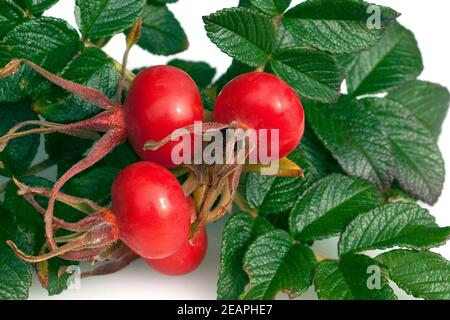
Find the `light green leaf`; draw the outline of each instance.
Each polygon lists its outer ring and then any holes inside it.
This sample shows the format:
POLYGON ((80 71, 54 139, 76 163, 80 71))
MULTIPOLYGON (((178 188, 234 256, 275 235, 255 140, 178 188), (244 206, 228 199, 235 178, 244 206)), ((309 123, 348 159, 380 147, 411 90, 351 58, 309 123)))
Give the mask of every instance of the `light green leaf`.
POLYGON ((232 8, 228 9, 224 9, 203 18, 208 37, 225 53, 243 63, 256 67, 264 64, 268 61, 272 48, 272 44, 275 36, 274 27, 270 18, 248 9, 240 8, 232 8))
POLYGON ((248 277, 243 268, 243 258, 246 251, 251 242, 258 236, 264 234, 274 228, 262 217, 253 218, 248 213, 238 212, 231 217, 227 222, 223 234, 220 263, 220 270, 218 282, 217 295, 218 299, 237 299, 243 292, 248 282, 248 277))
POLYGON ((376 260, 385 267, 389 278, 396 283, 399 287, 415 297, 433 300, 441 299, 446 300, 450 299, 450 262, 446 260, 438 254, 430 252, 420 252, 408 250, 393 250, 377 257, 376 260))
POLYGON ((396 169, 394 173, 396 179, 401 187, 416 198, 433 205, 438 199, 442 191, 445 175, 445 170, 444 161, 434 138, 413 115, 410 111, 398 103, 387 99, 380 98, 364 99, 364 103, 375 112, 387 135, 389 141, 392 147, 392 151, 395 157, 394 162, 396 169))
POLYGON ((94 39, 111 36, 121 32, 131 27, 138 19, 142 14, 145 0, 130 0, 126 1, 120 0, 76 0, 75 7, 75 14, 77 23, 84 38, 90 39, 94 39))
POLYGON ((366 256, 360 255, 349 255, 344 257, 339 261, 327 260, 320 262, 317 268, 314 281, 315 286, 319 299, 324 300, 395 300, 396 297, 393 291, 389 286, 387 281, 381 273, 376 261, 366 256), (374 281, 371 281, 371 277, 375 278, 379 276, 379 287, 371 287, 378 284, 374 281))
POLYGON ((142 35, 138 43, 140 47, 154 54, 161 55, 170 55, 184 51, 188 48, 189 44, 187 37, 183 29, 171 11, 166 6, 148 3, 144 7, 144 12, 142 18, 142 35))
POLYGON ((300 197, 291 211, 289 224, 291 233, 298 239, 304 242, 326 238, 340 233, 351 220, 358 215, 366 212, 378 206, 382 203, 382 197, 375 187, 362 180, 348 177, 343 175, 333 174, 322 179, 311 187, 300 197))
POLYGON ((348 91, 355 96, 371 93, 381 92, 395 87, 405 82, 415 79, 423 71, 423 66, 421 54, 416 41, 412 32, 403 27, 399 23, 394 23, 387 31, 380 41, 368 50, 360 53, 355 57, 354 63, 348 73, 347 79, 348 91))
POLYGON ((347 53, 364 50, 376 43, 387 27, 398 15, 395 11, 389 8, 380 6, 376 7, 380 14, 380 23, 379 28, 373 25, 371 17, 372 15, 370 4, 359 0, 309 0, 301 3, 287 12, 283 21, 284 26, 305 43, 312 47, 325 51, 337 54, 347 53))
MULTIPOLYGON (((119 77, 119 73, 112 60, 100 49, 93 47, 88 47, 79 55, 73 59, 61 73, 61 77, 98 90, 107 96, 112 97, 116 89, 119 77)), ((82 99, 73 95, 60 88, 57 92, 52 91, 40 97, 34 104, 34 110, 39 113, 49 121, 64 123, 74 122, 80 120, 85 119, 98 113, 102 110, 94 105, 87 103, 82 99)))
POLYGON ((446 116, 450 101, 450 95, 448 89, 438 84, 422 81, 414 81, 408 83, 403 86, 388 92, 387 99, 394 101, 409 109, 419 121, 426 128, 437 138, 440 133, 442 124, 446 116))
POLYGON ((415 204, 394 203, 392 204, 376 208, 362 215, 357 216, 347 227, 341 237, 339 243, 339 254, 342 255, 352 252, 356 252, 377 249, 383 249, 395 247, 400 247, 416 249, 427 249, 439 246, 445 243, 450 238, 450 227, 445 228, 441 228, 436 224, 435 219, 428 211, 415 204))
POLYGON ((296 92, 299 96, 326 103, 332 102, 336 101, 339 95, 340 86, 344 78, 343 72, 336 59, 328 55, 315 50, 303 49, 291 49, 280 51, 274 55, 271 66, 275 74, 287 82, 296 92))
POLYGON ((317 262, 311 249, 295 242, 285 231, 279 230, 275 230, 259 237, 251 244, 246 253, 244 259, 244 268, 249 276, 250 282, 246 291, 243 296, 244 299, 257 299, 261 300, 274 299, 277 293, 282 291, 288 294, 292 298, 299 296, 311 286, 315 267, 317 262))
POLYGON ((329 150, 345 172, 352 176, 361 177, 375 184, 381 189, 389 187, 393 179, 393 173, 395 166, 395 161, 392 154, 390 143, 379 121, 375 115, 374 111, 368 108, 358 101, 349 99, 348 97, 341 97, 337 104, 333 105, 318 105, 310 103, 304 103, 305 112, 308 120, 315 133, 329 150))

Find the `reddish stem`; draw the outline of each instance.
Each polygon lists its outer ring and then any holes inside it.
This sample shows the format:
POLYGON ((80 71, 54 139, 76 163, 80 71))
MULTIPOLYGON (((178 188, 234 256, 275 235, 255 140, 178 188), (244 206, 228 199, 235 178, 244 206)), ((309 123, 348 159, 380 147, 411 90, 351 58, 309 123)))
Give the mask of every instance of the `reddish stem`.
POLYGON ((70 168, 55 184, 50 195, 48 207, 44 217, 46 235, 49 246, 51 250, 55 250, 57 246, 53 238, 53 230, 52 226, 53 220, 53 212, 56 199, 60 190, 65 183, 74 176, 92 166, 104 157, 117 146, 123 142, 126 138, 126 132, 122 129, 115 129, 106 133, 94 146, 86 158, 85 158, 70 168))

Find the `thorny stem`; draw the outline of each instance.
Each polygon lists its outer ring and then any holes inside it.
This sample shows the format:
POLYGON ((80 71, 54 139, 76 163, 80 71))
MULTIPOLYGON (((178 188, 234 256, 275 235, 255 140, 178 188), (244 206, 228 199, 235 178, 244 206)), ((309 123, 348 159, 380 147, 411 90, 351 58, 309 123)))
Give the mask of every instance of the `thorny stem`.
MULTIPOLYGON (((281 13, 273 18, 273 24, 275 31, 279 31, 278 30, 281 24, 283 17, 283 13, 281 13)), ((262 65, 258 66, 255 70, 255 71, 260 72, 264 72, 265 68, 267 64, 271 59, 272 58, 271 55, 270 55, 266 62, 262 65)))

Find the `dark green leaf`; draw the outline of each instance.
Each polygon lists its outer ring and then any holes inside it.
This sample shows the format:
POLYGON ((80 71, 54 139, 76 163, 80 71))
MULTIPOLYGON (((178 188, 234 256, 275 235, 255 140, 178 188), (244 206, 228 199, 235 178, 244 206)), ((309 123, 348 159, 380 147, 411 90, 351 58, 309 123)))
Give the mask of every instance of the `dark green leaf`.
POLYGON ((386 98, 399 103, 410 110, 419 121, 437 138, 440 133, 442 124, 444 120, 448 110, 450 99, 450 95, 448 89, 437 84, 423 81, 413 81, 389 92, 386 98))
POLYGON ((208 36, 214 44, 216 44, 223 52, 240 61, 251 66, 257 66, 264 65, 268 60, 271 52, 275 34, 272 22, 268 17, 248 9, 240 8, 232 8, 228 9, 224 9, 203 18, 208 36))
POLYGON ((360 255, 349 255, 344 257, 339 261, 326 260, 319 263, 316 272, 314 282, 319 299, 324 300, 395 300, 396 297, 393 291, 389 286, 387 281, 381 273, 376 261, 366 256, 360 255), (377 284, 375 278, 379 278, 379 288, 376 287, 377 284), (373 271, 370 267, 374 268, 373 271))
POLYGON ((352 252, 356 252, 377 249, 383 249, 395 247, 400 247, 416 249, 427 249, 439 246, 445 243, 450 238, 450 227, 445 228, 441 228, 436 224, 435 219, 428 211, 415 204, 394 203, 392 204, 376 208, 362 215, 357 216, 347 227, 341 236, 339 244, 339 254, 342 255, 352 252))
POLYGON ((388 277, 409 294, 418 298, 433 299, 442 299, 446 300, 450 299, 450 262, 446 260, 438 254, 429 252, 421 252, 406 250, 393 250, 377 257, 376 260, 382 265, 387 268, 388 277))
MULTIPOLYGON (((28 59, 39 65, 50 72, 56 73, 62 70, 75 54, 81 50, 82 44, 75 29, 62 20, 53 18, 41 17, 41 18, 28 21, 17 26, 7 34, 0 43, 0 67, 4 66, 14 58, 23 58, 28 59)), ((0 79, 0 101, 17 101, 29 95, 33 97, 37 95, 42 89, 42 84, 49 84, 43 78, 27 66, 22 66, 18 72, 8 78, 0 79)))
POLYGON ((17 25, 23 21, 25 17, 24 18, 25 12, 12 0, 2 0, 0 3, 0 40, 4 36, 17 25))
POLYGON ((139 46, 153 54, 162 55, 170 55, 181 52, 187 49, 189 44, 187 37, 183 29, 171 11, 165 5, 154 5, 149 3, 144 6, 144 12, 142 18, 142 35, 139 42, 139 46))
POLYGON ((305 172, 305 178, 295 177, 282 177, 264 176, 257 174, 249 174, 246 183, 246 198, 251 208, 259 208, 259 214, 264 216, 280 214, 290 210, 302 192, 314 182, 320 178, 320 175, 314 164, 308 161, 300 150, 296 150, 288 157, 301 167, 305 172))
POLYGON ((438 199, 442 191, 445 175, 445 171, 444 162, 434 137, 423 126, 414 116, 410 111, 398 103, 387 99, 380 98, 364 99, 365 104, 375 112, 380 122, 383 126, 392 147, 392 151, 395 157, 394 162, 396 164, 395 177, 401 187, 415 197, 429 204, 434 204, 438 199))
POLYGON ((326 103, 336 101, 339 94, 340 85, 344 78, 344 75, 336 59, 328 55, 315 50, 303 49, 291 49, 280 51, 274 55, 271 66, 276 75, 284 80, 302 97, 326 103))
POLYGON ((187 60, 174 59, 167 63, 170 65, 179 68, 189 74, 196 83, 200 88, 204 88, 208 87, 211 83, 214 77, 216 72, 215 68, 212 67, 208 64, 204 62, 187 61, 187 60))
MULTIPOLYGON (((36 155, 38 150, 40 139, 38 135, 30 135, 32 136, 23 137, 11 140, 4 151, 0 153, 0 161, 4 163, 5 169, 0 169, 0 175, 20 175, 27 169, 28 169, 36 155)), ((29 120, 37 120, 38 118, 36 114, 32 111, 29 101, 21 101, 16 103, 0 103, 0 136, 2 136, 8 132, 13 126, 21 122, 29 120)))
POLYGON ((364 213, 378 206, 382 203, 382 197, 375 187, 362 180, 348 177, 343 175, 333 174, 321 180, 312 186, 300 197, 291 211, 290 216, 290 229, 292 234, 298 239, 302 241, 311 241, 326 238, 337 234, 342 231, 349 222, 359 214, 364 213))
POLYGON ((251 242, 258 236, 274 229, 263 217, 252 218, 248 213, 238 212, 231 217, 228 221, 223 232, 223 237, 221 250, 220 269, 217 293, 218 299, 237 299, 243 292, 248 282, 248 277, 243 268, 243 258, 246 251, 251 242))
POLYGON ((49 157, 55 160, 59 161, 69 159, 74 159, 78 158, 88 150, 92 145, 94 141, 86 139, 79 138, 58 133, 51 134, 45 135, 45 149, 49 157))
POLYGON ((31 239, 20 229, 11 215, 4 208, 0 207, 0 292, 0 300, 11 300, 26 299, 28 296, 28 292, 32 282, 32 265, 24 262, 18 259, 10 248, 4 243, 8 240, 11 240, 25 252, 30 253, 31 251, 31 239))
POLYGON ((244 268, 249 276, 250 282, 243 296, 244 299, 256 299, 261 300, 274 299, 277 294, 282 291, 286 293, 292 298, 298 296, 308 289, 312 284, 315 266, 317 262, 311 249, 300 244, 296 244, 286 231, 279 230, 275 230, 258 237, 250 246, 247 251, 244 258, 244 268))
POLYGON ((253 68, 240 62, 236 60, 233 60, 230 66, 227 70, 226 73, 221 76, 218 80, 216 84, 217 88, 217 91, 220 92, 225 85, 236 77, 242 74, 249 72, 253 70, 253 68))
MULTIPOLYGON (((43 216, 21 196, 16 195, 18 190, 15 184, 9 183, 5 192, 5 197, 4 204, 7 209, 9 209, 14 216, 18 224, 21 228, 34 236, 36 240, 36 247, 32 248, 34 253, 38 253, 42 244, 40 240, 44 240, 44 229, 43 216)), ((51 188, 52 184, 49 180, 38 177, 22 177, 18 180, 27 185, 33 187, 38 187, 51 188)), ((41 206, 46 207, 47 201, 39 197, 38 202, 41 206)))
POLYGON ((360 53, 356 56, 353 66, 349 70, 347 78, 348 92, 355 96, 364 94, 381 92, 395 87, 407 81, 413 80, 423 71, 423 65, 420 51, 416 41, 412 32, 406 29, 396 22, 387 31, 381 40, 374 46, 368 50, 360 53))
POLYGON ((318 137, 331 152, 346 173, 353 176, 361 177, 375 184, 380 188, 388 188, 393 179, 394 161, 390 144, 384 131, 373 111, 368 108, 358 101, 348 99, 348 97, 342 97, 336 105, 317 105, 310 103, 304 103, 305 113, 309 116, 307 118, 318 137))
MULTIPOLYGON (((100 49, 93 47, 87 47, 81 54, 71 61, 61 74, 62 78, 96 89, 110 97, 114 95, 118 82, 119 74, 112 60, 100 49)), ((40 97, 34 105, 35 111, 39 113, 45 118, 50 121, 61 123, 73 122, 87 118, 99 113, 101 109, 94 105, 87 103, 82 99, 73 95, 60 88, 56 93, 52 91, 40 97)))
POLYGON ((48 275, 47 281, 46 288, 50 296, 57 295, 61 293, 68 288, 68 284, 71 273, 67 272, 61 273, 61 269, 64 269, 68 267, 76 267, 78 264, 78 262, 72 261, 68 261, 57 258, 53 258, 46 263, 48 263, 47 268, 47 277, 48 275))
POLYGON ((51 7, 59 1, 60 0, 22 0, 20 1, 24 2, 25 7, 30 13, 34 15, 38 15, 42 13, 46 10, 51 7))
POLYGON ((275 16, 284 12, 289 6, 291 2, 291 0, 250 0, 251 3, 257 8, 263 12, 267 14, 275 16))
POLYGON ((325 51, 338 54, 343 53, 348 53, 363 50, 373 45, 377 42, 387 26, 396 18, 398 14, 390 8, 378 6, 381 14, 380 19, 380 28, 368 28, 373 26, 370 18, 372 14, 368 9, 371 4, 358 0, 309 0, 301 3, 287 12, 283 21, 284 26, 291 31, 293 35, 297 37, 310 46, 325 51))
POLYGON ((71 179, 64 187, 64 191, 69 194, 77 197, 90 199, 96 202, 103 203, 110 198, 111 190, 111 186, 115 177, 120 171, 120 169, 112 167, 99 167, 84 173, 71 179))
POLYGON ((77 23, 84 38, 90 39, 94 39, 111 36, 121 32, 131 27, 138 19, 142 14, 145 0, 130 0, 126 1, 118 0, 76 0, 75 14, 77 23))
POLYGON ((178 1, 179 0, 151 0, 151 1, 163 4, 172 3, 174 3, 178 1))

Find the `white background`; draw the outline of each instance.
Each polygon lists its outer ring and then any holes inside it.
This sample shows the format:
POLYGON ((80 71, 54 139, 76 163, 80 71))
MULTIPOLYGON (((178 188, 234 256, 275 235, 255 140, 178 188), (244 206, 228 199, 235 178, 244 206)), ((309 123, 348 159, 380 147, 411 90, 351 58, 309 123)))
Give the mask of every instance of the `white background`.
MULTIPOLYGON (((223 222, 219 222, 208 229, 210 243, 206 259, 200 268, 192 274, 182 277, 169 277, 158 274, 150 269, 141 261, 135 262, 125 270, 113 275, 83 280, 80 290, 67 291, 51 299, 215 299, 216 285, 218 272, 219 246, 223 222)), ((373 0, 378 4, 387 5, 402 13, 399 21, 415 33, 423 55, 425 70, 420 78, 450 87, 450 51, 448 33, 450 26, 449 18, 450 10, 450 2, 446 0, 431 0, 425 1, 413 0, 373 0)), ((217 69, 219 75, 229 67, 230 59, 213 45, 206 36, 201 17, 222 8, 235 6, 238 1, 222 0, 182 0, 170 6, 187 33, 190 43, 189 50, 176 56, 183 59, 207 61, 217 69)), ((444 191, 438 204, 430 210, 441 226, 450 225, 450 184, 446 183, 444 191)), ((136 46, 131 53, 129 68, 133 68, 165 63, 172 58, 152 56, 136 46)), ((76 26, 74 15, 74 0, 62 0, 46 14, 67 20, 71 25, 76 26)), ((120 61, 124 48, 124 36, 117 36, 104 48, 111 56, 120 61)), ((444 125, 440 144, 444 157, 447 161, 447 172, 450 165, 450 147, 448 143, 450 136, 449 119, 444 125)), ((335 241, 324 241, 315 245, 315 249, 328 256, 332 256, 335 251, 335 241)), ((36 280, 30 294, 30 299, 45 299, 49 297, 36 280)), ((450 260, 450 244, 436 250, 450 260)), ((311 289, 301 298, 317 298, 311 289)), ((50 170, 46 175, 53 176, 50 170)), ((408 298, 403 293, 401 298, 408 298)), ((301 2, 297 0, 293 4, 301 2)))

